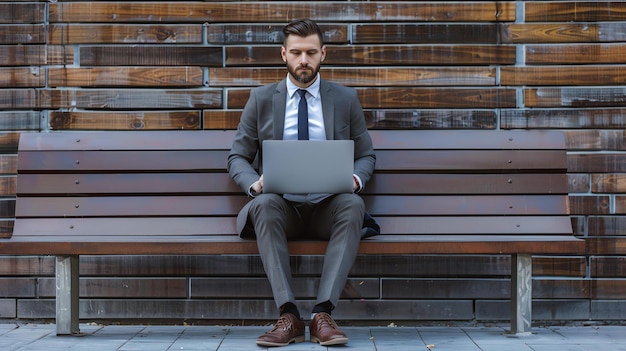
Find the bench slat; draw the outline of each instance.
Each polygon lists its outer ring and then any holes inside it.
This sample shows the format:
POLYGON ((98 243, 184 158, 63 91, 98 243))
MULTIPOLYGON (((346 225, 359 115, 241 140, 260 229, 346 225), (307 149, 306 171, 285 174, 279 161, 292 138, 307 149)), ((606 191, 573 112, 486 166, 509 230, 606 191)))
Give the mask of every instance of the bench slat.
MULTIPOLYGON (((251 240, 242 240, 235 236, 216 235, 208 237, 188 236, 128 236, 122 238, 118 236, 78 237, 71 236, 27 237, 16 237, 12 239, 11 252, 19 250, 21 254, 40 255, 108 255, 112 254, 125 255, 157 255, 230 254, 258 254, 256 242, 251 240)), ((386 235, 363 240, 358 253, 363 254, 508 254, 516 253, 555 254, 576 252, 580 250, 580 240, 570 236, 536 236, 528 235, 522 236, 448 235, 444 236, 436 235, 421 236, 405 235, 390 236, 386 235)), ((289 243, 290 253, 295 255, 302 254, 320 255, 325 252, 327 241, 298 241, 289 243)), ((0 253, 8 253, 4 245, 0 244, 0 253)))
MULTIPOLYGON (((210 138, 207 131, 184 131, 184 144, 177 138, 172 138, 172 131, 129 132, 123 131, 91 132, 72 132, 50 133, 22 133, 19 147, 21 151, 38 150, 156 150, 215 149, 230 150, 235 130, 226 131, 210 131, 210 138), (106 138, 101 137, 102 133, 106 133, 106 138)), ((566 149, 564 133, 557 131, 508 131, 474 130, 470 132, 463 130, 434 130, 423 132, 408 130, 371 130, 370 134, 374 144, 377 149, 512 149, 566 149)))
MULTIPOLYGON (((53 237, 57 236, 72 237, 76 240, 81 240, 81 237, 123 237, 119 240, 132 241, 131 237, 144 236, 190 236, 209 237, 215 235, 236 235, 233 217, 182 217, 174 219, 158 217, 154 218, 136 218, 24 218, 17 223, 15 237, 53 237)), ((471 217, 456 216, 436 217, 407 217, 392 216, 379 218, 379 223, 384 230, 381 236, 386 238, 390 235, 407 234, 423 235, 464 234, 473 235, 480 234, 497 236, 502 235, 524 235, 528 234, 545 235, 571 235, 569 218, 561 216, 493 216, 471 217)))
MULTIPOLYGON (((121 217, 138 216, 194 216, 235 215, 249 198, 243 195, 223 196, 213 195, 211 196, 141 196, 91 197, 23 197, 16 203, 16 217, 96 217, 117 216, 121 217)), ((367 195, 364 199, 369 212, 374 216, 385 215, 399 215, 403 216, 416 215, 557 215, 567 211, 567 195, 469 195, 463 196, 449 195, 441 196, 367 195)))
POLYGON ((376 170, 411 170, 437 172, 442 171, 459 171, 497 170, 518 171, 531 170, 535 173, 539 170, 558 170, 567 168, 566 159, 563 158, 563 152, 552 150, 531 151, 527 150, 469 150, 465 149, 452 152, 448 150, 422 150, 418 152, 413 150, 376 150, 377 159, 376 170))
MULTIPOLYGON (((206 171, 225 171, 228 151, 202 150, 180 150, 134 151, 79 151, 21 152, 18 161, 18 168, 22 173, 45 172, 95 172, 99 171, 112 172, 116 171, 133 172, 154 171, 158 172, 199 170, 206 171)), ((562 152, 553 150, 465 150, 452 151, 446 150, 379 150, 375 151, 377 158, 376 171, 424 171, 431 172, 444 171, 471 172, 495 170, 505 170, 521 172, 525 170, 553 170, 566 169, 567 165, 562 152)))
POLYGON ((175 171, 190 171, 195 170, 224 172, 226 167, 227 151, 203 150, 195 150, 125 151, 84 151, 20 152, 18 159, 18 170, 23 173, 44 172, 91 172, 102 171, 109 172, 122 171, 126 172, 133 171, 137 172, 156 171, 160 172, 175 171))
MULTIPOLYGON (((89 174, 71 173, 69 174, 22 174, 17 185, 17 196, 72 194, 191 194, 213 193, 241 195, 241 190, 226 173, 131 173, 109 174, 89 174)), ((438 173, 416 174, 403 174, 375 173, 365 189, 364 194, 538 194, 568 194, 567 174, 442 174, 438 173)))

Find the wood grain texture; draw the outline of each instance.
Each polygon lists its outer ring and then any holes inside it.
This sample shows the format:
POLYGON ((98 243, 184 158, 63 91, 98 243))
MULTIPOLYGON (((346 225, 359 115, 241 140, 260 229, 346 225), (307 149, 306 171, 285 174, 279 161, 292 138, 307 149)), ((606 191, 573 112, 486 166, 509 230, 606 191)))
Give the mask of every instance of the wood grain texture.
POLYGON ((32 2, 27 4, 13 3, 6 3, 0 4, 0 24, 20 24, 43 23, 45 19, 45 3, 32 2))
MULTIPOLYGON (((603 139, 608 139, 610 133, 606 129, 617 129, 622 130, 626 129, 626 108, 596 108, 574 109, 556 108, 558 109, 505 109, 501 111, 500 124, 502 128, 511 129, 519 128, 528 129, 576 129, 587 130, 590 134, 594 133, 594 129, 603 129, 597 133, 607 134, 603 139)), ((583 140, 576 140, 571 143, 572 149, 584 145, 583 140)), ((607 149, 611 148, 607 141, 602 148, 607 149)), ((621 136, 616 136, 616 140, 620 137, 621 136)), ((570 132, 572 136, 575 134, 570 132)))
POLYGON ((504 43, 589 43, 618 42, 626 40, 623 22, 610 22, 596 23, 592 22, 574 23, 564 23, 507 23, 501 25, 502 39, 504 43))
MULTIPOLYGON (((262 24, 208 24, 208 28, 207 41, 211 44, 229 44, 227 45, 240 44, 250 45, 259 44, 282 44, 283 38, 282 29, 284 25, 262 24)), ((319 25, 322 32, 323 40, 325 44, 346 44, 350 41, 348 24, 332 23, 320 23, 319 25)))
MULTIPOLYGON (((371 67, 356 67, 352 68, 322 68, 321 75, 326 79, 343 85, 354 86, 473 86, 495 86, 495 70, 488 67, 473 67, 405 68, 385 67, 381 68, 371 67)), ((283 79, 285 74, 283 68, 210 68, 209 73, 209 86, 255 86, 267 84, 283 79)))
POLYGON ((114 46, 80 47, 80 62, 81 66, 222 66, 222 49, 218 47, 190 46, 137 46, 114 46))
MULTIPOLYGON (((509 107, 514 107, 516 98, 515 90, 511 89, 485 88, 424 88, 402 87, 383 87, 379 88, 357 88, 357 92, 363 108, 372 109, 384 107, 401 109, 412 108, 474 108, 479 109, 509 107), (451 95, 455 96, 455 100, 448 99, 451 95)), ((228 93, 227 102, 230 108, 243 108, 249 96, 249 89, 230 89, 228 93)))
MULTIPOLYGON (((0 26, 1 29, 0 34, 0 44, 42 44, 46 42, 46 37, 45 33, 46 29, 45 25, 41 24, 34 24, 32 25, 4 25, 0 26)), ((2 11, 1 6, 0 11, 2 11)))
POLYGON ((95 111, 84 111, 82 112, 51 112, 49 118, 49 125, 52 130, 164 130, 172 130, 199 129, 201 121, 199 111, 134 111, 128 112, 120 111, 116 112, 112 111, 101 112, 95 111))
POLYGON ((618 21, 626 19, 626 3, 619 1, 579 1, 557 2, 533 1, 525 2, 525 20, 529 22, 575 21, 591 21, 595 22, 602 21, 618 21))
POLYGON ((622 43, 611 43, 607 44, 582 44, 560 45, 529 45, 525 47, 527 64, 561 64, 565 65, 570 64, 621 64, 626 63, 626 44, 622 43))
POLYGON ((626 91, 621 87, 542 87, 538 88, 524 88, 524 99, 526 107, 568 107, 575 108, 598 107, 626 107, 626 91))
POLYGON ((502 67, 500 73, 500 83, 509 86, 521 85, 538 86, 592 86, 596 85, 603 86, 623 85, 626 84, 626 67, 617 65, 605 66, 597 66, 588 65, 584 66, 559 66, 537 67, 502 67))
POLYGON ((37 67, 30 68, 0 68, 0 88, 7 88, 44 87, 45 85, 45 71, 37 67))
POLYGON ((352 26, 353 38, 353 43, 358 44, 368 43, 371 44, 400 44, 417 43, 422 44, 426 43, 441 44, 468 44, 472 43, 477 44, 494 44, 498 43, 498 24, 471 24, 360 24, 352 26))
MULTIPOLYGON (((460 45, 378 45, 328 46, 325 64, 329 65, 366 66, 428 65, 446 66, 451 65, 469 65, 514 64, 516 57, 515 47, 499 45, 460 45)), ((245 47, 229 46, 225 48, 227 66, 247 66, 284 65, 278 54, 278 48, 262 46, 253 46, 245 47)))
POLYGON ((73 44, 110 44, 114 43, 123 44, 202 44, 202 33, 203 29, 202 25, 154 24, 139 25, 135 24, 120 25, 118 24, 86 24, 60 23, 49 26, 49 42, 52 44, 62 45, 73 44))
POLYGON ((48 69, 48 85, 54 87, 165 87, 178 87, 182 88, 203 87, 203 75, 201 67, 160 67, 114 67, 74 68, 52 68, 48 69))
POLYGON ((283 22, 296 18, 314 18, 318 21, 421 21, 463 22, 470 21, 483 21, 487 22, 515 20, 515 1, 502 2, 482 1, 462 3, 383 2, 378 3, 364 2, 319 2, 289 3, 279 2, 269 6, 263 3, 247 3, 243 6, 235 2, 210 3, 204 2, 194 2, 181 6, 176 2, 151 3, 127 1, 121 2, 59 2, 50 4, 50 22, 105 22, 113 20, 119 23, 132 22, 149 22, 156 18, 164 22, 208 22, 212 23, 231 22, 283 22))

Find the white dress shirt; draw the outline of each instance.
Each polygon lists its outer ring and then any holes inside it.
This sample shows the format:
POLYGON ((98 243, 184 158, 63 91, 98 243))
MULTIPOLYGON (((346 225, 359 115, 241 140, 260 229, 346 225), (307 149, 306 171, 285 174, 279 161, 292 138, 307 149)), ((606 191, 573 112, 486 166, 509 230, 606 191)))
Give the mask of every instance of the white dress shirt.
MULTIPOLYGON (((307 92, 306 96, 308 108, 309 124, 309 140, 325 140, 326 136, 324 123, 320 90, 320 78, 318 73, 317 77, 312 85, 306 88, 307 92)), ((285 120, 283 138, 285 140, 298 140, 298 107, 301 96, 296 92, 300 88, 293 83, 289 78, 286 79, 287 93, 285 116, 285 120)))

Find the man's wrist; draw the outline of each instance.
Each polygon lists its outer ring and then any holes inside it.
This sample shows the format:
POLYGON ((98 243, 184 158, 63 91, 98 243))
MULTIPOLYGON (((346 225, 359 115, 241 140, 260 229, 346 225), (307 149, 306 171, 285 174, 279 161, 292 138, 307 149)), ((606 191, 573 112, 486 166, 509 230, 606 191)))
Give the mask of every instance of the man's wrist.
POLYGON ((360 177, 359 177, 355 174, 353 174, 353 179, 356 184, 356 187, 355 192, 357 193, 361 192, 363 188, 362 183, 360 177))

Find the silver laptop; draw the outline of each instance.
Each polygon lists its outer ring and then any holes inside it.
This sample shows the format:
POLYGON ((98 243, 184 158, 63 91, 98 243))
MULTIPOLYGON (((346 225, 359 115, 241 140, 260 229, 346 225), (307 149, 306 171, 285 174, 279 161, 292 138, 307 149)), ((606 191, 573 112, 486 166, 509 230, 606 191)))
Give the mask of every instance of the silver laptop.
POLYGON ((328 194, 349 193, 353 192, 354 152, 354 142, 350 140, 264 140, 263 145, 263 193, 290 194, 328 194))

